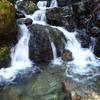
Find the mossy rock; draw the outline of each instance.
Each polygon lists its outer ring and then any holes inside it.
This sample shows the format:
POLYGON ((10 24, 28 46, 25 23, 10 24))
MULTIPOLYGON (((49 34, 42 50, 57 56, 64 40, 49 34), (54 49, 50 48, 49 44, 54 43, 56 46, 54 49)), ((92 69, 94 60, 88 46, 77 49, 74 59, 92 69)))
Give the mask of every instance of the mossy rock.
POLYGON ((16 15, 15 9, 13 5, 13 4, 6 0, 1 0, 0 3, 0 36, 4 35, 8 35, 10 33, 16 33, 16 24, 15 13, 16 15))
POLYGON ((5 46, 4 47, 0 47, 0 68, 4 67, 8 67, 9 59, 10 61, 9 51, 10 51, 9 47, 5 46))
POLYGON ((6 0, 12 3, 13 4, 14 4, 14 0, 6 0))
POLYGON ((21 11, 22 10, 27 14, 33 14, 37 9, 38 11, 38 8, 36 4, 31 1, 25 1, 27 0, 23 1, 18 5, 18 7, 21 11))

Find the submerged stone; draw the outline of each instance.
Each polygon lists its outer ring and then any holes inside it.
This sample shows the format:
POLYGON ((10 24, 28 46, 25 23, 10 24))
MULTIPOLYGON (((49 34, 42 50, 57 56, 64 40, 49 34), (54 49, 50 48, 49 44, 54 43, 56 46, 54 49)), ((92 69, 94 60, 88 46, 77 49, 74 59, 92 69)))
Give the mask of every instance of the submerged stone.
POLYGON ((0 98, 3 100, 7 99, 8 100, 63 100, 61 99, 65 96, 64 95, 62 91, 62 86, 61 81, 63 80, 64 76, 64 70, 62 70, 59 68, 55 68, 55 70, 51 68, 49 68, 47 69, 41 73, 34 76, 30 76, 32 77, 30 79, 27 75, 27 78, 24 78, 24 82, 22 81, 18 84, 17 82, 15 85, 11 85, 7 86, 4 90, 2 90, 0 94, 0 98), (58 72, 60 73, 57 73, 58 72))

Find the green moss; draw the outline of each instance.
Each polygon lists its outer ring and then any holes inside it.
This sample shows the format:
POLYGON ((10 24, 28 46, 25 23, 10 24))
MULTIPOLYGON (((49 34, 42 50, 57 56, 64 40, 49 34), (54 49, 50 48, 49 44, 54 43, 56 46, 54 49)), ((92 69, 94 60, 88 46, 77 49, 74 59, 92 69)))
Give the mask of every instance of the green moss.
POLYGON ((14 26, 16 26, 16 22, 15 15, 16 14, 15 11, 14 6, 12 5, 13 4, 6 0, 1 0, 0 3, 0 35, 8 33, 12 33, 16 31, 16 27, 14 26))
POLYGON ((38 11, 38 8, 36 4, 31 1, 22 1, 20 5, 19 4, 19 9, 23 10, 24 11, 28 14, 33 14, 37 9, 38 11))
POLYGON ((0 57, 2 57, 8 52, 8 48, 6 47, 1 47, 0 50, 0 57))

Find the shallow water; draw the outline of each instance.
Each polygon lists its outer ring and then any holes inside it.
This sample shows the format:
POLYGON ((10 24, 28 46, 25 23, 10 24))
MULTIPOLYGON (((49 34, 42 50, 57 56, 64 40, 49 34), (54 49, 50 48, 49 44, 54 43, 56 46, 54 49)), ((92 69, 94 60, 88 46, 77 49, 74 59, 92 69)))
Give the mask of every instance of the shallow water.
MULTIPOLYGON (((88 77, 86 76, 77 76, 80 77, 80 82, 75 81, 69 77, 66 77, 66 71, 65 73, 66 67, 65 69, 65 64, 61 65, 63 66, 59 66, 50 64, 48 65, 44 65, 40 66, 46 68, 41 72, 34 75, 35 74, 24 75, 22 78, 21 76, 17 78, 17 79, 13 81, 13 83, 7 86, 6 86, 1 90, 0 95, 0 100, 64 100, 65 95, 64 91, 62 87, 62 83, 65 79, 67 81, 69 85, 68 85, 72 93, 76 93, 83 98, 91 98, 92 96, 92 94, 94 94, 93 97, 96 98, 96 97, 99 98, 100 88, 100 76, 98 75, 86 81, 85 80, 88 77), (82 79, 84 79, 84 81, 81 82, 82 79)), ((88 99, 81 99, 84 100, 90 100, 88 99)), ((96 100, 95 98, 94 100, 96 100)), ((99 100, 98 98, 97 100, 99 100)))

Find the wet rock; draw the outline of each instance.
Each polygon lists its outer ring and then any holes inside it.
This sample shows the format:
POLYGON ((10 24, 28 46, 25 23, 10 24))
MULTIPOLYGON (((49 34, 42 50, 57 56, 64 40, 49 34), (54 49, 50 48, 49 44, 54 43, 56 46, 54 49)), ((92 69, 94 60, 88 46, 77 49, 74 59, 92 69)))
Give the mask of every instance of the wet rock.
POLYGON ((76 37, 81 44, 82 47, 85 48, 89 48, 91 40, 89 35, 87 34, 85 34, 87 33, 81 30, 77 30, 78 34, 77 33, 76 37))
POLYGON ((73 60, 72 53, 70 50, 66 49, 64 49, 61 57, 63 58, 61 59, 65 61, 69 61, 73 60))
POLYGON ((16 25, 15 12, 14 6, 12 5, 13 4, 6 0, 1 0, 0 3, 0 37, 4 35, 8 36, 8 34, 11 38, 13 34, 14 35, 17 36, 13 33, 16 33, 16 25))
POLYGON ((96 14, 96 22, 95 22, 97 27, 99 27, 100 29, 100 9, 96 14))
POLYGON ((58 5, 59 7, 63 7, 67 5, 67 0, 56 0, 58 1, 58 5))
POLYGON ((25 18, 25 16, 21 11, 17 10, 16 11, 16 19, 21 18, 25 18))
POLYGON ((73 15, 74 15, 77 28, 80 29, 86 26, 87 25, 84 25, 87 20, 86 19, 87 14, 90 14, 88 13, 87 12, 84 2, 80 1, 79 1, 73 4, 73 15), (83 20, 84 20, 84 21, 83 22, 83 20))
POLYGON ((27 14, 33 14, 37 9, 38 11, 38 8, 36 4, 31 1, 25 0, 21 2, 20 2, 18 6, 19 9, 22 10, 27 14))
MULTIPOLYGON (((61 81, 63 78, 61 75, 61 73, 59 75, 56 73, 59 73, 55 71, 57 70, 54 71, 50 70, 46 70, 48 71, 43 72, 37 79, 33 85, 32 87, 33 89, 33 96, 35 100, 38 100, 38 96, 40 96, 40 100, 54 100, 52 99, 58 100, 62 100, 63 96, 63 92, 61 95, 60 91, 62 86, 61 81)), ((61 72, 61 70, 59 71, 61 72)))
POLYGON ((30 25, 29 27, 30 35, 31 33, 29 44, 30 54, 30 58, 34 61, 41 61, 39 62, 44 61, 48 61, 52 59, 53 57, 52 49, 51 46, 51 42, 52 42, 54 43, 57 50, 58 57, 59 56, 60 56, 62 51, 64 48, 64 43, 65 39, 63 33, 57 29, 55 28, 49 27, 51 26, 46 26, 35 24, 34 25, 30 25))
POLYGON ((8 47, 0 47, 0 68, 9 67, 10 63, 10 48, 8 47))
POLYGON ((28 18, 26 19, 25 20, 25 24, 27 25, 31 25, 33 21, 31 20, 33 19, 28 18))
POLYGON ((27 26, 32 24, 33 20, 32 22, 32 19, 28 18, 24 19, 26 18, 19 18, 21 19, 17 19, 17 24, 23 24, 27 25, 27 26))
POLYGON ((71 14, 69 17, 69 8, 67 7, 63 7, 61 8, 57 8, 47 9, 46 13, 47 19, 47 23, 53 25, 60 26, 64 26, 68 29, 72 28, 73 29, 74 29, 74 25, 75 25, 73 16, 71 14))
POLYGON ((100 36, 100 28, 95 26, 96 27, 92 27, 88 30, 91 32, 88 34, 94 37, 96 37, 100 36))
POLYGON ((100 57, 100 38, 99 36, 96 42, 96 44, 94 48, 94 54, 98 57, 100 57))

